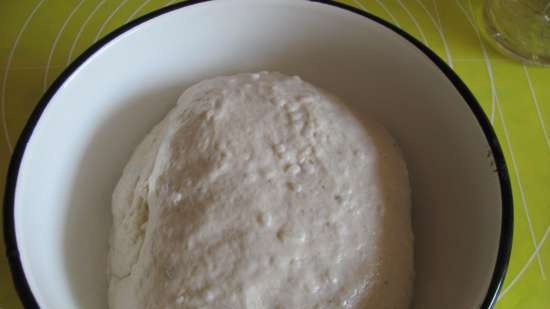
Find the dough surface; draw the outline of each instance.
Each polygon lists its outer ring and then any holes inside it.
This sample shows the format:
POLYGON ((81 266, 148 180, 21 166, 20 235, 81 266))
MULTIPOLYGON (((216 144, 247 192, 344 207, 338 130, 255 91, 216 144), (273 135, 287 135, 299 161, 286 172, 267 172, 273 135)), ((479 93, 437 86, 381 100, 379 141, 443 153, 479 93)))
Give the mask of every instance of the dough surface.
POLYGON ((180 97, 175 108, 148 134, 132 155, 113 194, 112 209, 114 222, 110 242, 109 269, 109 305, 111 309, 230 308, 267 309, 351 308, 358 309, 407 309, 410 303, 413 283, 413 244, 410 213, 410 191, 405 163, 394 141, 384 129, 372 121, 361 120, 335 98, 298 78, 275 73, 262 72, 214 78, 188 88, 180 97))

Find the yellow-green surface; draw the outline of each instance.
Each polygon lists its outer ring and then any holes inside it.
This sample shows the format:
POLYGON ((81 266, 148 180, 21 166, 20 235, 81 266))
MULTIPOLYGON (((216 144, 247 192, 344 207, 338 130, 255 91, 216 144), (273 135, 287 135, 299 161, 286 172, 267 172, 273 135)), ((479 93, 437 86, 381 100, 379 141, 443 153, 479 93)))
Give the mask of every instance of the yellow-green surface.
MULTIPOLYGON (((478 99, 495 127, 507 160, 514 192, 515 218, 513 253, 507 278, 496 308, 501 309, 521 308, 540 309, 550 308, 550 244, 544 242, 550 232, 550 77, 550 69, 527 67, 509 60, 494 51, 480 38, 476 25, 476 18, 480 5, 480 0, 347 0, 346 3, 371 12, 403 28, 436 51, 463 79, 478 99)), ((0 163, 0 184, 3 188, 10 153, 25 122, 44 90, 72 59, 99 38, 127 21, 176 1, 155 0, 0 0, 0 102, 1 106, 0 163)), ((5 255, 0 255, 0 309, 21 308, 11 282, 5 255)), ((0 250, 4 251, 4 245, 0 240, 0 250)))

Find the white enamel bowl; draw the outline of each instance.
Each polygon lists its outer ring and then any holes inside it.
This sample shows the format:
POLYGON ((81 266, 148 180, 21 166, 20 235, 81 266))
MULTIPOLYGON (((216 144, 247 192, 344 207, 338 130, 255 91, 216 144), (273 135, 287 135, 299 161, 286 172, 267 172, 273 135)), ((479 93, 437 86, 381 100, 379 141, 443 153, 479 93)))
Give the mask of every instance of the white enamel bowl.
POLYGON ((509 182, 501 150, 489 123, 475 99, 455 74, 432 52, 403 32, 372 16, 336 3, 286 0, 229 0, 180 4, 150 14, 119 29, 92 47, 64 72, 44 96, 20 139, 10 167, 4 208, 6 241, 14 279, 25 307, 49 309, 69 308, 106 309, 106 267, 107 239, 111 223, 110 208, 111 193, 124 165, 135 146, 174 104, 182 89, 202 79, 219 75, 262 70, 273 70, 297 75, 341 97, 360 113, 368 113, 386 126, 399 142, 409 167, 413 193, 413 217, 415 237, 416 279, 412 309, 459 309, 490 308, 504 276, 510 252, 512 229, 512 202, 509 182))

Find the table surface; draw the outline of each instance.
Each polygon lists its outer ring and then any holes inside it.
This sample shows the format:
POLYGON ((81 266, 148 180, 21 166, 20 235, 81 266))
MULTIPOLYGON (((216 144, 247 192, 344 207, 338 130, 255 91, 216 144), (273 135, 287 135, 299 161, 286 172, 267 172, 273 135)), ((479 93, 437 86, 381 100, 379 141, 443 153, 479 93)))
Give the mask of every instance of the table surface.
MULTIPOLYGON (((429 46, 455 70, 471 89, 493 124, 503 148, 508 166, 513 187, 515 208, 515 225, 512 258, 507 276, 497 304, 496 309, 518 308, 545 309, 550 307, 550 245, 544 243, 550 232, 550 142, 550 68, 530 67, 510 60, 497 53, 481 38, 477 26, 481 0, 348 0, 343 2, 370 12, 387 20, 404 29, 429 46)), ((0 139, 0 184, 3 189, 10 154, 20 132, 42 93, 70 62, 95 41, 124 23, 156 9, 177 2, 164 0, 24 0, 20 1, 0 1, 0 121, 2 125, 0 139)), ((12 284, 5 255, 0 254, 0 309, 21 308, 12 284)), ((4 244, 0 239, 0 250, 4 252, 4 244)))

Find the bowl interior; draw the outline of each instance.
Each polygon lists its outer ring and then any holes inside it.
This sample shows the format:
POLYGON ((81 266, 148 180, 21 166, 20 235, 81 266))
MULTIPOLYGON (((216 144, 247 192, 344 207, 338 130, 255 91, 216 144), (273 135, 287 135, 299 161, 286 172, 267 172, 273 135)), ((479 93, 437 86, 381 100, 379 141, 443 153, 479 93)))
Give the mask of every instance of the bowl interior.
POLYGON ((394 32, 374 21, 354 13, 326 4, 304 1, 279 0, 263 1, 230 0, 200 3, 169 12, 135 27, 111 41, 84 62, 57 91, 44 111, 27 145, 18 175, 15 202, 15 224, 17 241, 25 276, 40 308, 106 308, 106 270, 107 239, 111 224, 110 205, 112 191, 132 150, 150 129, 173 106, 182 89, 202 79, 219 75, 262 70, 274 70, 297 75, 341 97, 359 113, 366 113, 379 119, 397 139, 407 160, 413 189, 413 217, 415 237, 416 281, 413 308, 434 309, 477 308, 484 300, 495 265, 501 228, 502 204, 498 175, 494 170, 491 149, 476 118, 457 89, 433 62, 415 46, 394 32))

